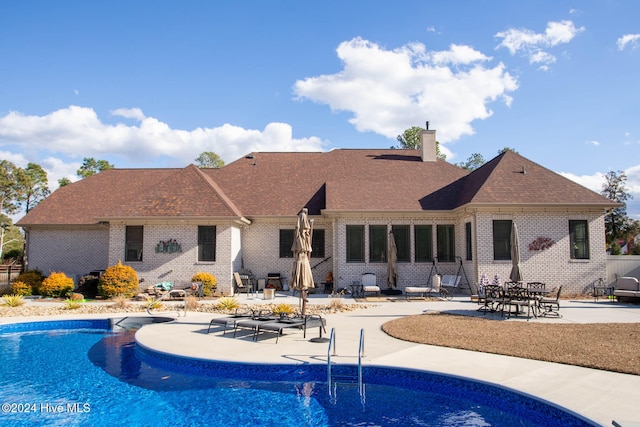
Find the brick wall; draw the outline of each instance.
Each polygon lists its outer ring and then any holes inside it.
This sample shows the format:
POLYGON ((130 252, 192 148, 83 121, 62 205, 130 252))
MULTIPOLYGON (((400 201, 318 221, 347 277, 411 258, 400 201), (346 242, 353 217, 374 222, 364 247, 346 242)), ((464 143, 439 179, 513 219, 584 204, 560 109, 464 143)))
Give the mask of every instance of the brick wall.
MULTIPOLYGON (((492 278, 497 273, 505 282, 511 269, 511 261, 493 261, 493 220, 501 219, 514 220, 518 226, 521 256, 521 267, 525 281, 542 281, 551 286, 563 285, 565 293, 587 293, 596 279, 606 276, 606 254, 604 248, 604 217, 596 213, 546 212, 498 214, 480 213, 434 218, 386 218, 382 216, 362 218, 316 219, 314 229, 325 229, 325 259, 332 258, 313 269, 314 279, 318 288, 331 270, 337 288, 345 287, 361 279, 363 273, 374 273, 381 288, 386 288, 387 264, 371 262, 368 258, 368 225, 386 225, 389 231, 392 225, 410 225, 411 261, 398 263, 398 288, 428 283, 432 269, 432 262, 415 262, 414 224, 433 225, 433 254, 437 254, 436 241, 436 225, 441 224, 455 224, 456 256, 463 260, 464 272, 471 283, 475 284, 482 273, 492 278), (571 260, 569 254, 569 219, 583 219, 588 221, 590 240, 590 260, 571 260), (365 262, 346 263, 346 225, 365 225, 365 262), (552 247, 543 251, 530 251, 529 244, 538 237, 547 237, 556 241, 552 247), (465 225, 468 221, 472 224, 473 260, 466 260, 466 246, 465 225)), ((296 218, 278 220, 255 220, 251 225, 240 227, 230 224, 217 224, 216 262, 197 262, 197 225, 144 225, 143 262, 124 262, 125 225, 111 225, 110 229, 103 228, 30 230, 28 244, 28 268, 40 268, 46 274, 52 271, 62 271, 74 279, 90 271, 116 264, 120 260, 133 267, 143 281, 142 288, 159 281, 188 282, 195 273, 202 271, 213 274, 218 279, 218 293, 228 295, 232 293, 232 273, 244 267, 251 270, 257 278, 266 278, 267 274, 275 271, 288 280, 293 259, 279 257, 279 229, 295 229, 296 218), (182 253, 155 253, 156 243, 174 238, 181 245, 182 253)), ((437 266, 439 274, 457 274, 460 268, 459 262, 439 262, 437 266)), ((311 266, 319 264, 324 258, 311 258, 311 266)), ((467 281, 463 274, 462 284, 467 281)))
POLYGON ((492 221, 500 219, 512 220, 517 223, 521 257, 520 267, 525 281, 541 281, 552 287, 563 285, 563 293, 587 293, 598 278, 606 276, 606 255, 604 243, 604 223, 603 216, 596 213, 587 214, 578 212, 548 213, 524 213, 508 215, 477 214, 478 238, 477 260, 479 274, 486 274, 492 278, 494 274, 499 274, 503 282, 507 280, 512 266, 511 261, 493 261, 493 250, 492 221), (569 220, 588 220, 590 260, 574 260, 570 258, 569 220), (539 251, 529 250, 529 246, 537 237, 548 237, 556 242, 551 248, 539 251))
MULTIPOLYGON (((242 243, 243 267, 251 270, 258 279, 267 277, 268 273, 280 273, 281 277, 287 278, 284 282, 288 283, 293 262, 293 258, 280 258, 279 253, 280 229, 295 229, 296 219, 292 217, 291 221, 283 221, 279 222, 255 220, 251 226, 243 229, 242 243)), ((314 229, 325 229, 325 257, 321 258, 311 257, 311 263, 314 280, 316 287, 321 287, 321 283, 325 280, 328 272, 332 270, 332 259, 313 268, 324 259, 332 256, 331 250, 333 243, 331 222, 322 220, 314 220, 314 229)))
POLYGON ((105 269, 108 264, 108 257, 107 250, 109 235, 107 227, 89 227, 72 230, 59 228, 32 229, 28 231, 27 253, 27 268, 31 270, 40 269, 46 276, 51 272, 63 272, 77 283, 79 278, 91 271, 105 269))
POLYGON ((160 281, 171 281, 177 283, 189 282, 192 276, 198 272, 206 272, 215 276, 217 280, 217 294, 228 295, 232 293, 232 269, 238 255, 239 231, 237 227, 226 225, 216 225, 216 262, 198 262, 198 225, 174 225, 144 225, 143 256, 142 262, 126 262, 124 258, 125 236, 125 225, 112 225, 109 235, 109 265, 114 265, 119 261, 135 269, 141 281, 140 288, 144 288, 160 281), (180 245, 183 252, 171 253, 156 253, 155 248, 160 241, 166 241, 174 238, 180 245))

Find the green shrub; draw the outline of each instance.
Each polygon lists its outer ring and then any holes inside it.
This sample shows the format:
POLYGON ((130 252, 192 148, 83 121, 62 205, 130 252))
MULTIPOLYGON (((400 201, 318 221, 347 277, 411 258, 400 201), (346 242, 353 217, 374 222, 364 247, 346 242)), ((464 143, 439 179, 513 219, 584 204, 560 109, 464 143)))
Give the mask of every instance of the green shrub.
POLYGON ((22 295, 17 295, 13 294, 15 295, 6 295, 2 297, 3 303, 0 305, 11 307, 16 307, 21 306, 25 304, 25 302, 22 295))
POLYGON ((26 296, 32 295, 33 290, 32 286, 24 282, 17 280, 13 282, 11 289, 13 294, 17 295, 26 296))
POLYGON ((289 304, 285 303, 281 303, 277 305, 272 310, 274 314, 291 314, 293 311, 293 307, 289 304))
POLYGON ((163 309, 163 304, 158 300, 154 298, 150 297, 146 299, 146 308, 150 310, 159 310, 163 309))
POLYGON ((137 274, 133 268, 129 266, 122 265, 120 261, 118 264, 107 268, 101 277, 98 286, 98 291, 103 297, 110 298, 118 296, 121 296, 129 298, 134 296, 138 291, 138 279, 137 274))
POLYGON ((70 310, 79 309, 84 301, 85 300, 78 300, 68 299, 64 301, 65 307, 66 309, 70 310))
POLYGON ((224 297, 220 298, 217 304, 218 309, 230 311, 235 309, 239 307, 239 303, 237 299, 230 297, 224 297))
POLYGON ((20 274, 16 279, 16 281, 23 282, 30 286, 32 290, 32 294, 36 294, 39 293, 39 288, 44 278, 43 273, 39 270, 29 270, 20 274))
POLYGON ((621 252, 621 248, 618 242, 616 241, 617 242, 613 242, 610 247, 610 254, 613 255, 620 255, 622 251, 621 252))
POLYGON ((217 279, 212 274, 204 272, 197 272, 191 279, 192 282, 203 282, 203 292, 204 296, 212 296, 214 293, 217 286, 217 279))
POLYGON ((39 288, 40 294, 47 297, 61 297, 66 296, 74 290, 74 281, 61 272, 52 272, 48 277, 43 280, 39 288))

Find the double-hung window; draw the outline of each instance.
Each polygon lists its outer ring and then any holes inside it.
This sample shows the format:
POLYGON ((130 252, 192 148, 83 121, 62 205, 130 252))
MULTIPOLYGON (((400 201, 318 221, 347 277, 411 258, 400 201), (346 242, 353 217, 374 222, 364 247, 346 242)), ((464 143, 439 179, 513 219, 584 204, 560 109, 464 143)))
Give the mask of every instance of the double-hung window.
POLYGON ((295 230, 291 229, 281 229, 279 232, 279 258, 293 258, 293 254, 292 250, 293 242, 295 234, 295 230))
POLYGON ((410 246, 409 225, 393 225, 392 229, 397 250, 397 262, 410 262, 410 246))
POLYGON ((493 220, 493 242, 494 260, 511 260, 511 244, 510 240, 512 224, 512 220, 493 220))
POLYGON ((143 249, 143 226, 126 226, 125 233, 125 261, 142 261, 143 249))
POLYGON ((415 262, 431 262, 433 259, 433 234, 431 225, 415 225, 414 228, 415 262))
MULTIPOLYGON (((295 237, 295 229, 281 229, 279 233, 279 258, 292 258, 293 256, 292 248, 295 237)), ((325 258, 325 229, 314 229, 312 235, 312 247, 311 258, 325 258)))
POLYGON ((455 234, 454 225, 437 225, 437 256, 438 262, 451 262, 455 261, 455 234))
POLYGON ((472 247, 472 229, 471 222, 467 222, 466 224, 465 222, 465 229, 466 251, 466 260, 472 260, 473 258, 472 247))
POLYGON ((586 220, 569 220, 570 245, 571 247, 570 257, 573 259, 589 259, 589 249, 588 228, 586 220))
POLYGON ((325 229, 314 229, 312 235, 312 249, 311 258, 325 258, 325 229))
POLYGON ((364 237, 364 225, 346 225, 346 241, 347 245, 346 262, 364 262, 364 246, 365 242, 364 237))
POLYGON ((387 225, 369 225, 369 262, 375 263, 380 262, 387 262, 387 225))
POLYGON ((198 261, 203 262, 211 262, 215 261, 216 257, 216 226, 198 226, 198 261))

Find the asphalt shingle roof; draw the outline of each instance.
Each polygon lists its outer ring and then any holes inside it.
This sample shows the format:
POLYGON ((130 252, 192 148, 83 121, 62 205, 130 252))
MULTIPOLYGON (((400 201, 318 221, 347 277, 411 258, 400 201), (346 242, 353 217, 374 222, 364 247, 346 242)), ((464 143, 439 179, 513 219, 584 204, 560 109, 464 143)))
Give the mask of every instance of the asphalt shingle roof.
POLYGON ((318 215, 322 211, 427 211, 450 210, 466 205, 587 205, 609 207, 616 205, 607 199, 511 151, 505 152, 471 173, 444 161, 422 162, 419 150, 366 150, 341 149, 328 152, 302 153, 256 152, 218 169, 199 169, 192 165, 179 169, 110 169, 57 190, 19 221, 17 225, 51 225, 94 224, 101 220, 120 218, 182 218, 221 217, 234 218, 262 216, 295 216, 301 208, 307 207, 311 215, 318 215))

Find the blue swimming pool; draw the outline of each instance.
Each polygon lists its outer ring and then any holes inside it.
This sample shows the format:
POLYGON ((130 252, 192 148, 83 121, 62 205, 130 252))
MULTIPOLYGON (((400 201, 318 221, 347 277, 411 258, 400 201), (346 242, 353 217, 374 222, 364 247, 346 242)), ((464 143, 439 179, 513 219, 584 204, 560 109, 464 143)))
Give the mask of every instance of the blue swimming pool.
MULTIPOLYGON (((221 363, 195 360, 158 354, 136 346, 132 332, 112 332, 109 320, 81 320, 0 325, 0 424, 20 426, 79 425, 105 426, 118 425, 179 426, 187 425, 232 426, 550 426, 590 426, 595 424, 547 403, 496 387, 452 377, 415 371, 366 367, 364 373, 366 393, 362 398, 355 387, 339 386, 332 398, 328 395, 325 365, 254 365, 221 363)), ((354 367, 340 367, 348 371, 354 367)))

